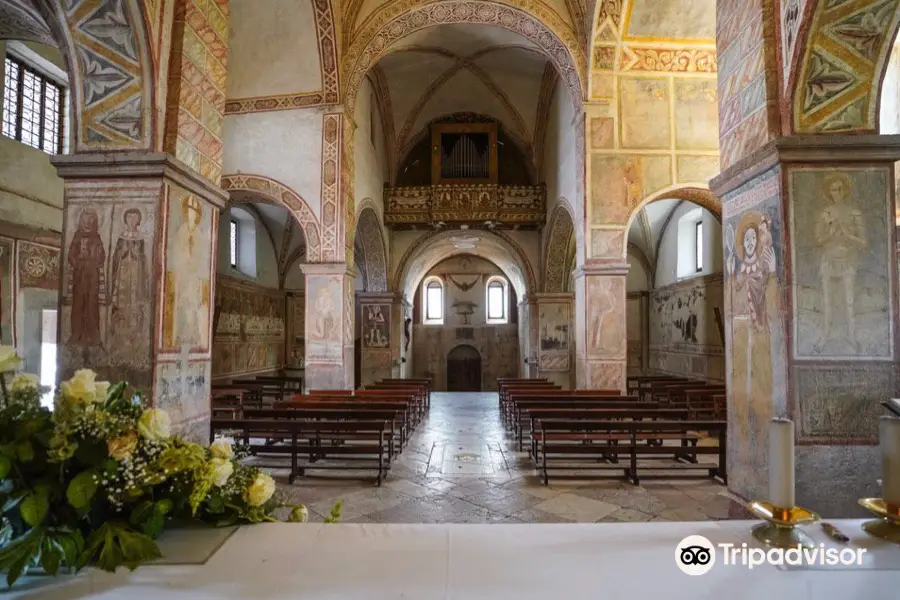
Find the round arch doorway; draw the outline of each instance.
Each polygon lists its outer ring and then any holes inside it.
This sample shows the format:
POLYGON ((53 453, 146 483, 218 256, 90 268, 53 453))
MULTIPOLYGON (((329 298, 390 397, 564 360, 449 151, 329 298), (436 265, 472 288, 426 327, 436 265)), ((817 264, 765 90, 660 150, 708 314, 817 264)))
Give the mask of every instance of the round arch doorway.
POLYGON ((447 357, 447 390, 451 392, 479 392, 482 388, 482 369, 480 353, 471 345, 459 345, 452 349, 447 357))

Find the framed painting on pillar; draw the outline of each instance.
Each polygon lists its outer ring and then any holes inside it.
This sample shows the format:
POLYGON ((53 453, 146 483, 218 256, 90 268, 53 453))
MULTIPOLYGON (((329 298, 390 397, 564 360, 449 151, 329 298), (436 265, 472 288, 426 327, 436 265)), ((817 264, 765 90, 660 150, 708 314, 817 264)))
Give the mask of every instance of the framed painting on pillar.
POLYGON ((568 371, 570 367, 570 330, 571 324, 570 307, 569 303, 540 303, 538 313, 539 341, 539 351, 540 369, 544 371, 568 371))

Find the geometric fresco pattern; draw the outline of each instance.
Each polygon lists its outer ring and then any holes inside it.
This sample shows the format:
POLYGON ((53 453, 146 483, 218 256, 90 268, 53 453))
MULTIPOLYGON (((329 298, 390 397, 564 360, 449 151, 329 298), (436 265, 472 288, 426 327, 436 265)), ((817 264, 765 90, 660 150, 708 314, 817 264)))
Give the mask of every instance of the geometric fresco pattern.
MULTIPOLYGON (((323 115, 321 193, 322 255, 322 262, 340 262, 340 257, 337 250, 339 241, 338 234, 338 205, 340 197, 341 177, 340 172, 341 146, 343 115, 339 113, 330 113, 323 115)), ((344 226, 352 232, 352 223, 348 221, 344 226)), ((352 239, 350 247, 352 251, 352 239)))
POLYGON ((816 7, 801 72, 796 84, 793 105, 793 125, 796 133, 875 132, 877 128, 877 108, 881 78, 900 18, 900 0, 821 0, 816 7))
POLYGON ((140 19, 140 9, 129 0, 64 0, 65 19, 74 45, 80 80, 80 89, 74 89, 75 114, 79 116, 76 147, 102 149, 137 147, 150 147, 151 127, 150 98, 145 96, 142 75, 150 71, 147 57, 142 46, 143 37, 139 36, 143 23, 133 21, 140 19))
POLYGON ((286 186, 275 180, 264 176, 239 174, 223 176, 221 182, 221 188, 226 191, 245 192, 260 195, 269 201, 286 208, 291 214, 300 226, 305 237, 307 262, 313 263, 320 261, 320 241, 319 226, 315 216, 306 201, 295 192, 286 186))
POLYGON ((416 0, 402 0, 388 4, 365 23, 343 58, 344 73, 348 83, 345 87, 346 105, 349 114, 353 114, 356 94, 366 73, 388 50, 393 43, 414 32, 441 24, 456 24, 465 23, 494 25, 521 35, 536 44, 552 61, 570 92, 576 111, 580 111, 583 94, 582 77, 586 70, 586 59, 576 36, 572 29, 542 3, 523 0, 511 2, 514 6, 501 6, 488 3, 462 0, 445 0, 418 6, 416 0))
POLYGON ((575 232, 572 217, 564 204, 559 204, 552 219, 547 240, 544 280, 544 292, 564 292, 570 274, 566 272, 567 252, 572 243, 575 232))
POLYGON ((55 47, 57 43, 43 18, 27 0, 7 0, 0 3, 0 39, 13 40, 28 40, 46 44, 55 47))
POLYGON ((354 252, 357 258, 361 259, 362 265, 366 278, 364 289, 370 292, 386 292, 388 283, 387 278, 387 258, 381 224, 374 209, 367 207, 361 211, 358 220, 355 244, 356 249, 361 251, 362 257, 359 252, 354 252))

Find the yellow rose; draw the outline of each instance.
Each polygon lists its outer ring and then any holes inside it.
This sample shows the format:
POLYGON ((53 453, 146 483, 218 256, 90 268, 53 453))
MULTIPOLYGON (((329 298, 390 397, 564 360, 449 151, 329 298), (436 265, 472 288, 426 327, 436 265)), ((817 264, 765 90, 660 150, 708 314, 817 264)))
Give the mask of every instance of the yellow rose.
POLYGON ((60 387, 64 396, 82 403, 89 403, 94 402, 97 388, 96 373, 89 369, 82 369, 77 371, 73 377, 67 381, 62 382, 60 387))
POLYGON ((138 430, 142 437, 149 440, 162 441, 170 436, 171 423, 169 415, 162 409, 151 408, 144 411, 138 422, 138 430))
POLYGON ((37 375, 25 373, 18 374, 11 380, 10 391, 28 391, 37 388, 39 385, 39 379, 37 375))
POLYGON ((221 458, 213 458, 211 462, 213 469, 213 483, 218 487, 222 487, 225 485, 232 474, 234 469, 233 463, 229 459, 221 458))
POLYGON ((110 383, 107 381, 100 381, 95 383, 95 393, 94 398, 95 402, 102 403, 106 401, 108 395, 108 391, 110 387, 110 383))
POLYGON ((275 490, 275 481, 268 475, 264 473, 259 473, 247 491, 247 501, 252 506, 260 506, 266 503, 272 496, 275 490))
POLYGON ((117 461, 121 461, 130 457, 136 448, 138 440, 138 438, 135 432, 130 432, 127 434, 108 441, 108 453, 111 458, 117 461))
POLYGON ((23 360, 18 355, 15 348, 11 346, 0 346, 0 373, 10 372, 16 370, 23 360))
POLYGON ((209 449, 213 457, 224 459, 231 459, 233 456, 233 452, 231 444, 228 440, 222 439, 218 439, 210 445, 209 449))

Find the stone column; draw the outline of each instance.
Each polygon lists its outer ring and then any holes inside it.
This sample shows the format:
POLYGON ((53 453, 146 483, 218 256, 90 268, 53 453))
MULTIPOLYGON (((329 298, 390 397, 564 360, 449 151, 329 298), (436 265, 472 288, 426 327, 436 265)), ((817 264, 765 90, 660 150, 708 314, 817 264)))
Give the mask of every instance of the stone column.
POLYGON ((626 313, 626 276, 629 268, 626 261, 606 261, 601 263, 588 263, 575 270, 575 355, 576 389, 621 389, 624 393, 626 388, 627 348, 626 313))
POLYGON ((574 293, 541 293, 534 296, 535 304, 533 315, 535 334, 535 340, 532 353, 538 357, 538 375, 547 378, 565 389, 571 389, 573 384, 572 372, 573 368, 572 335, 573 326, 572 319, 572 312, 574 301, 574 293))
POLYGON ((356 298, 361 310, 361 386, 376 382, 382 379, 401 376, 402 368, 403 321, 405 314, 405 302, 400 294, 389 292, 357 292, 356 298))
POLYGON ((726 371, 728 391, 728 454, 729 488, 745 498, 766 498, 768 423, 773 417, 790 417, 796 424, 796 502, 831 518, 861 514, 855 503, 859 497, 878 495, 877 416, 883 412, 878 402, 895 395, 898 387, 897 352, 897 270, 895 258, 895 187, 893 162, 900 158, 900 136, 831 136, 780 137, 733 166, 710 183, 723 202, 723 237, 725 248, 725 287, 726 371))
POLYGON ((178 432, 193 439, 208 440, 210 402, 212 305, 214 296, 215 262, 219 212, 228 195, 169 154, 140 151, 112 153, 85 153, 51 158, 65 184, 65 199, 59 323, 59 378, 66 379, 78 368, 90 368, 109 381, 125 379, 135 388, 148 394, 153 404, 168 411, 178 432))
POLYGON ((354 284, 356 269, 344 263, 328 263, 324 264, 305 264, 300 267, 305 276, 306 311, 305 328, 305 389, 352 389, 354 385, 354 284))
POLYGON ((520 356, 518 372, 520 377, 531 378, 538 377, 539 370, 538 347, 537 303, 533 294, 526 294, 518 305, 518 332, 520 356))

